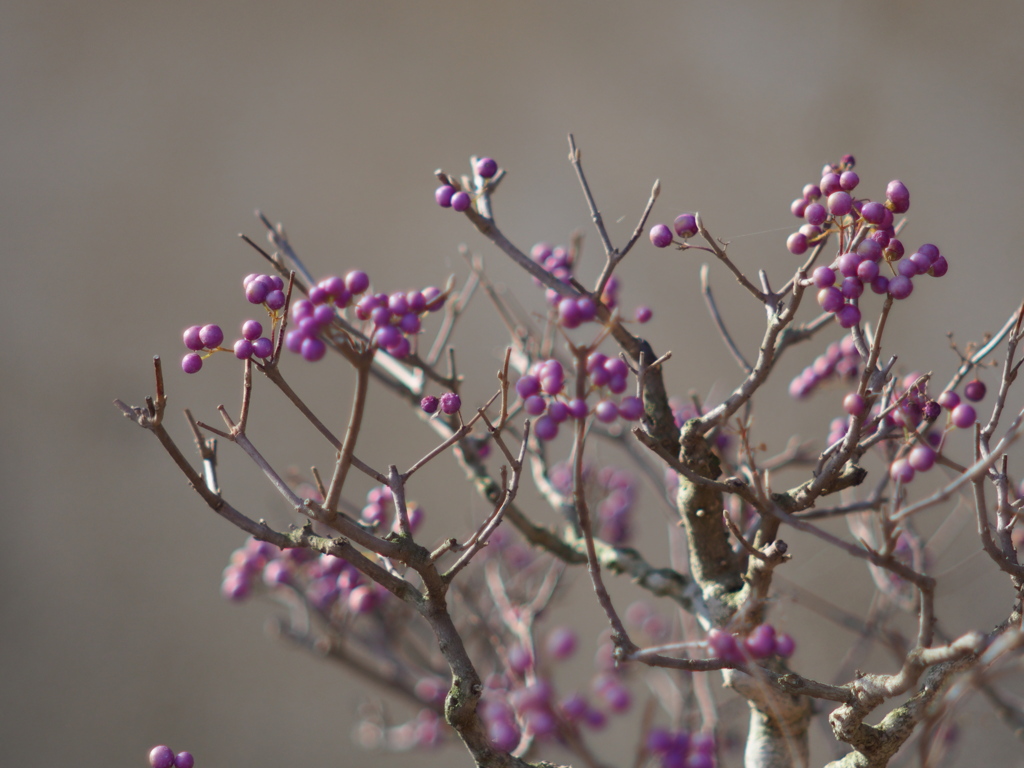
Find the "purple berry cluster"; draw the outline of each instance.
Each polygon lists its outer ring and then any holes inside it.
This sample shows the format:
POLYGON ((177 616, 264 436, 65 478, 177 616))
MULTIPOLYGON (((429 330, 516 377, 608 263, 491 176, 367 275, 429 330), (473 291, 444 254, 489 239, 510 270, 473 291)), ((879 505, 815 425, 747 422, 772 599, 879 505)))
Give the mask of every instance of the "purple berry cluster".
POLYGON ((661 768, 714 768, 716 744, 714 735, 710 733, 690 733, 684 730, 672 730, 656 727, 648 731, 645 740, 645 748, 658 762, 661 768))
POLYGON ((852 336, 846 336, 840 341, 831 343, 823 354, 819 356, 797 376, 789 384, 789 394, 796 399, 803 399, 811 395, 818 386, 830 380, 854 380, 859 374, 859 367, 861 360, 852 336))
MULTIPOLYGON (((472 203, 472 198, 468 192, 461 190, 450 184, 443 184, 435 190, 435 200, 440 207, 453 209, 457 212, 463 212, 469 209, 472 203)), ((483 157, 476 161, 474 169, 479 177, 486 180, 494 177, 498 171, 498 163, 490 157, 483 157)))
POLYGON ((243 289, 248 303, 264 306, 271 320, 271 332, 265 337, 263 323, 250 318, 242 323, 240 337, 231 343, 230 347, 224 346, 225 335, 220 325, 191 326, 183 332, 183 342, 190 351, 182 360, 182 368, 185 373, 196 373, 202 368, 204 359, 219 351, 231 351, 240 361, 254 357, 264 360, 270 359, 274 352, 273 332, 286 301, 284 281, 279 276, 253 273, 243 278, 243 289))
POLYGON ((653 245, 658 248, 665 248, 674 243, 673 231, 684 242, 676 243, 679 247, 685 247, 685 241, 695 236, 699 232, 695 213, 681 213, 674 221, 671 229, 665 224, 654 224, 649 231, 649 236, 653 245))
POLYGON ((362 270, 352 270, 343 279, 336 276, 325 277, 310 289, 308 298, 295 302, 290 309, 293 328, 285 336, 285 347, 312 362, 323 359, 327 348, 321 336, 336 320, 339 312, 350 312, 354 320, 363 322, 363 330, 376 346, 383 349, 396 358, 405 358, 412 350, 412 342, 421 329, 421 320, 424 314, 442 309, 445 301, 440 289, 432 286, 421 290, 397 291, 390 294, 369 292, 371 278, 362 270))
POLYGON ((488 675, 479 711, 492 744, 497 748, 508 751, 514 750, 524 736, 547 741, 561 741, 568 734, 578 732, 580 726, 598 730, 604 728, 610 715, 623 714, 631 708, 633 696, 612 662, 592 679, 591 689, 598 704, 592 704, 584 694, 578 691, 559 697, 549 668, 551 663, 565 661, 573 656, 579 644, 577 633, 569 627, 561 626, 552 629, 541 648, 540 658, 523 645, 516 645, 506 649, 506 673, 488 675))
MULTIPOLYGON (((590 507, 596 514, 596 535, 605 542, 616 545, 623 545, 632 538, 632 522, 636 490, 636 479, 629 473, 611 466, 606 466, 596 470, 585 462, 583 470, 584 493, 590 507)), ((571 462, 562 462, 552 467, 550 474, 551 482, 559 492, 569 496, 573 490, 573 470, 571 462)))
POLYGON ((433 395, 428 395, 422 398, 420 402, 420 407, 425 413, 433 415, 439 410, 447 415, 453 415, 459 412, 461 408, 461 398, 457 393, 451 392, 442 394, 439 398, 433 395))
POLYGON ((183 751, 176 754, 167 745, 159 745, 152 748, 149 754, 149 763, 152 768, 193 768, 195 764, 193 756, 188 751, 183 751))
MULTIPOLYGON (((557 437, 559 425, 570 418, 584 419, 592 412, 585 399, 569 398, 565 393, 566 378, 563 365, 556 358, 535 363, 516 383, 516 390, 523 402, 523 408, 529 416, 538 417, 534 423, 534 433, 540 440, 552 440, 557 437)), ((618 358, 610 358, 600 352, 593 352, 588 356, 586 368, 592 390, 603 395, 592 410, 594 417, 602 423, 610 423, 619 418, 629 421, 639 420, 644 411, 642 400, 635 396, 624 396, 617 402, 610 395, 619 395, 627 389, 629 369, 625 362, 618 358)))
POLYGON ((708 651, 713 657, 741 665, 752 659, 759 660, 777 656, 788 659, 795 650, 795 642, 789 634, 778 634, 771 624, 759 624, 746 637, 741 639, 727 631, 716 628, 709 631, 707 641, 708 651))
POLYGON ((898 301, 910 297, 914 287, 913 278, 924 273, 938 278, 947 273, 948 264, 935 245, 925 244, 908 257, 901 241, 896 238, 893 223, 894 213, 905 213, 909 207, 909 191, 900 180, 891 181, 886 190, 885 203, 852 196, 860 180, 853 168, 854 159, 847 154, 840 163, 825 166, 820 184, 806 184, 802 197, 792 202, 791 211, 807 222, 787 239, 787 250, 798 256, 831 232, 839 232, 839 254, 830 266, 818 266, 810 279, 818 289, 817 302, 826 311, 834 314, 840 327, 851 328, 862 320, 858 301, 868 286, 875 294, 887 294, 898 301))

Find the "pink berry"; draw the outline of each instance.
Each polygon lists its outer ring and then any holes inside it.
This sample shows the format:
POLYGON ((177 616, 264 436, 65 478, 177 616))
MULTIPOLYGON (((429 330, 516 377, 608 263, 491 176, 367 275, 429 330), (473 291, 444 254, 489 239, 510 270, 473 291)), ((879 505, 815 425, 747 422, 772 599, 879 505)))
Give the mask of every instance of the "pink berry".
POLYGON ((177 754, 174 761, 174 768, 194 768, 195 761, 193 756, 188 751, 184 751, 177 754))
POLYGON ((637 322, 643 324, 649 321, 653 317, 653 312, 650 307, 643 305, 636 307, 634 315, 637 322))
POLYGON ((439 404, 439 399, 435 396, 429 395, 421 399, 420 406, 423 411, 428 414, 432 414, 437 411, 439 404))

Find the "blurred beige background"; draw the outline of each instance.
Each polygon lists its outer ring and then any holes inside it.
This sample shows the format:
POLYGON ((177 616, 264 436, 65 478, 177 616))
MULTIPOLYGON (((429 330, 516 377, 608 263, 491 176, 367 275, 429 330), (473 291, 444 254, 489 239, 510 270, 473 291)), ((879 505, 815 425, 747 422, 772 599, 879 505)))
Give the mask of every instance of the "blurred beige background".
MULTIPOLYGON (((464 173, 470 153, 493 155, 509 172, 495 205, 506 232, 525 248, 540 239, 561 242, 590 221, 566 156, 566 133, 575 131, 595 193, 619 243, 629 235, 655 177, 663 187, 653 222, 698 208, 744 269, 766 267, 779 283, 794 261, 784 251, 791 201, 828 160, 855 153, 865 193, 880 196, 888 179, 901 177, 913 193, 907 243, 937 242, 951 262, 949 277, 921 285, 892 324, 887 350, 944 381, 957 363, 944 334, 964 343, 998 327, 1022 298, 1024 264, 1019 246, 1024 164, 1024 19, 1019 2, 771 2, 116 3, 6 2, 0 27, 3 299, 2 460, 3 503, 0 763, 23 766, 141 766, 155 742, 193 751, 200 766, 408 764, 409 757, 365 754, 347 741, 359 697, 339 673, 263 636, 268 605, 229 606, 218 596, 218 575, 241 537, 202 507, 151 437, 124 420, 110 404, 115 396, 137 405, 151 390, 151 355, 166 358, 174 434, 186 438, 177 410, 187 404, 210 421, 218 401, 238 407, 237 367, 216 357, 197 378, 179 373, 182 327, 215 320, 230 328, 249 315, 239 289, 241 276, 262 267, 235 234, 262 236, 253 208, 282 221, 315 274, 367 267, 385 289, 420 286, 466 275, 456 247, 463 242, 486 256, 492 278, 525 295, 533 288, 463 222, 432 203, 434 167, 464 173)), ((644 240, 625 265, 623 304, 651 303, 657 313, 646 331, 656 349, 675 352, 667 377, 674 392, 723 393, 737 377, 698 299, 698 256, 658 253, 644 240)), ((952 547, 943 610, 951 631, 994 625, 1009 608, 1009 590, 976 559, 968 525, 962 551, 952 547)), ((799 410, 784 398, 785 385, 816 350, 795 352, 761 402, 756 438, 778 451, 792 431, 821 441, 842 393, 830 389, 799 410)), ((329 460, 313 433, 291 417, 269 390, 258 388, 256 430, 274 461, 304 467, 329 460)), ((417 421, 385 412, 388 398, 378 395, 365 454, 375 462, 409 463, 432 442, 417 421)), ((488 393, 503 342, 500 326, 480 302, 471 324, 457 335, 469 393, 488 393)), ((802 608, 781 605, 779 619, 800 638, 800 670, 828 677, 848 639, 802 608)), ((480 505, 447 464, 416 493, 433 515, 431 532, 456 534, 480 505)), ((1020 765, 1020 747, 981 704, 968 715, 971 731, 951 765, 1020 765)), ((283 525, 287 518, 255 472, 223 445, 223 486, 236 505, 283 525)), ((785 576, 859 609, 866 599, 837 594, 826 579, 845 563, 805 541, 785 576)), ((294 361, 297 385, 326 410, 348 406, 348 378, 336 362, 314 372, 294 361)), ((714 278, 735 333, 753 350, 764 318, 719 270, 714 278)), ((564 615, 586 627, 599 626, 585 588, 564 615)), ((662 515, 654 508, 637 523, 648 540, 664 539, 662 515)), ((585 278, 597 274, 597 238, 587 229, 585 278)), ((840 576, 867 596, 871 579, 858 565, 840 576)), ((608 756, 626 765, 631 743, 604 739, 608 756)), ((828 740, 815 736, 816 761, 829 756, 828 740)), ((436 759, 469 764, 458 750, 436 759)))

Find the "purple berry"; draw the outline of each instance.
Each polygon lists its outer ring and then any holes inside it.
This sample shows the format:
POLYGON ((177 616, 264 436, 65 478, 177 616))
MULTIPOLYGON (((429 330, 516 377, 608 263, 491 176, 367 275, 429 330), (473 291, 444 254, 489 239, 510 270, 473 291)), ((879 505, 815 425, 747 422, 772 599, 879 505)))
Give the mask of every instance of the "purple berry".
POLYGON ((691 213, 683 213, 676 218, 673 223, 673 228, 678 236, 684 240, 694 236, 698 233, 698 228, 695 215, 691 213))
POLYGON ((811 275, 815 285, 819 288, 827 288, 835 284, 836 278, 836 274, 834 270, 826 266, 818 266, 811 275))
POLYGON ((634 421, 640 418, 644 412, 644 405, 641 398, 634 396, 628 396, 623 398, 619 405, 619 416, 628 421, 634 421))
POLYGON ((457 212, 463 212, 469 209, 471 202, 471 198, 468 193, 462 191, 458 191, 451 197, 451 208, 457 212))
POLYGON ((175 756, 172 750, 167 745, 160 745, 153 748, 149 754, 149 763, 152 768, 173 768, 174 764, 175 756))
POLYGON ((618 408, 614 402, 610 400, 601 400, 595 407, 595 415, 600 422, 609 423, 615 420, 618 416, 618 408))
POLYGON ((760 659, 766 658, 773 655, 775 647, 775 629, 769 624, 761 624, 754 628, 744 641, 744 648, 753 658, 760 659))
POLYGON ((919 273, 918 266, 911 258, 905 257, 896 262, 895 267, 898 275, 901 275, 908 278, 911 278, 919 273))
POLYGON ((932 264, 929 270, 929 274, 934 277, 940 277, 946 274, 948 270, 948 263, 945 257, 940 255, 935 260, 932 264))
POLYGON ((888 293, 889 285, 890 281, 888 277, 880 274, 871 281, 871 288, 874 293, 879 295, 888 293))
POLYGON ((262 304, 266 299, 270 291, 267 284, 257 279, 249 283, 245 288, 245 295, 247 300, 253 304, 262 304))
POLYGON ((307 337, 302 340, 300 350, 302 357, 311 362, 318 361, 324 357, 326 353, 326 345, 321 339, 314 337, 307 337))
POLYGON ((653 317, 653 312, 650 307, 643 305, 636 307, 634 315, 637 322, 643 324, 648 322, 653 317))
POLYGON ((922 444, 914 447, 908 455, 907 460, 910 465, 917 471, 925 472, 931 469, 934 464, 936 456, 935 451, 928 446, 922 444))
POLYGON ((901 458, 893 462, 890 466, 889 474, 894 481, 906 484, 913 480, 915 473, 914 469, 907 460, 901 458))
POLYGON ((985 384, 979 379, 974 379, 966 384, 964 388, 964 397, 968 400, 975 402, 982 400, 985 397, 987 389, 985 384))
POLYGON ((786 658, 790 657, 795 650, 795 640, 788 634, 783 633, 776 636, 775 641, 775 653, 781 657, 786 658))
POLYGON ((876 261, 866 259, 859 264, 857 268, 857 272, 856 276, 862 281, 866 283, 872 283, 879 274, 879 268, 876 261))
POLYGON ((863 415, 866 409, 866 401, 862 396, 855 392, 847 394, 843 402, 843 409, 852 416, 859 416, 863 415))
POLYGON ((478 160, 475 166, 475 171, 481 178, 488 179, 493 177, 497 172, 498 166, 495 160, 489 157, 483 157, 478 160))
POLYGON ((838 265, 840 273, 845 277, 851 277, 855 275, 860 264, 864 261, 864 257, 856 252, 848 252, 841 255, 838 260, 838 265))
POLYGON ((587 403, 583 400, 579 399, 572 399, 567 404, 569 415, 578 420, 586 418, 588 411, 587 403))
POLYGON ((792 201, 791 206, 791 213, 798 218, 802 218, 805 216, 806 210, 810 202, 807 198, 797 198, 792 201))
POLYGON ((735 663, 743 660, 736 638, 731 634, 723 630, 715 628, 709 631, 708 636, 708 647, 714 657, 735 663))
POLYGON ((435 190, 435 199, 438 205, 444 208, 451 207, 451 200, 456 191, 455 188, 449 185, 442 185, 435 190))
POLYGON ((216 324, 209 324, 202 327, 199 332, 199 337, 205 347, 211 349, 218 348, 224 339, 224 334, 222 329, 216 324))
POLYGON ((913 284, 910 278, 903 275, 896 275, 888 281, 888 293, 895 299, 899 300, 904 299, 910 296, 913 290, 913 284))
POLYGON ((585 296, 576 300, 577 309, 578 309, 581 322, 588 322, 594 319, 597 314, 597 306, 593 299, 585 296))
POLYGON ((808 245, 808 238, 803 232, 797 232, 792 234, 787 238, 786 245, 788 251, 794 255, 800 255, 806 252, 808 245))
POLYGON ((188 751, 182 751, 176 755, 174 762, 174 768, 194 768, 195 761, 193 756, 188 751))
POLYGON ((354 296, 362 293, 368 289, 370 282, 368 275, 362 271, 356 270, 348 273, 345 278, 345 286, 354 296))
POLYGON ((842 216, 847 214, 852 210, 853 204, 852 198, 847 192, 840 190, 829 195, 827 203, 829 211, 836 216, 842 216))
POLYGON ((524 409, 530 416, 538 416, 546 410, 547 405, 545 400, 540 395, 534 395, 525 399, 524 404, 524 409))
POLYGON ((649 235, 652 244, 658 248, 664 248, 670 245, 673 239, 671 230, 665 224, 656 224, 651 229, 649 235))
POLYGON ((392 325, 385 325, 377 330, 373 337, 379 347, 389 350, 396 346, 404 338, 398 328, 392 325))
POLYGON ((244 338, 250 341, 258 339, 263 333, 262 325, 257 320, 249 320, 242 324, 242 334, 244 338))
POLYGON ((204 343, 200 337, 201 326, 195 325, 186 329, 183 334, 184 345, 189 349, 194 351, 198 351, 204 348, 204 343))
POLYGON ((461 398, 457 393, 449 392, 442 395, 440 399, 440 406, 442 411, 446 414, 451 415, 457 413, 461 407, 461 398))
POLYGON ((432 414, 437 411, 439 404, 439 399, 435 396, 429 395, 422 398, 420 406, 423 411, 428 414, 432 414))
POLYGON ((842 189, 848 192, 854 190, 858 185, 860 180, 858 174, 853 171, 849 170, 844 172, 840 175, 840 185, 842 189))
POLYGON ((819 290, 817 298, 818 302, 824 311, 829 312, 837 312, 843 304, 844 298, 841 291, 833 286, 819 290))
POLYGON ((951 410, 951 422, 958 428, 963 429, 967 429, 974 425, 977 419, 976 412, 972 406, 966 403, 961 403, 951 410))
POLYGON ((841 190, 840 180, 839 175, 831 171, 827 171, 823 176, 819 185, 822 195, 828 197, 834 193, 841 190))
POLYGON ((582 320, 576 300, 567 296, 558 303, 558 310, 559 324, 565 328, 570 329, 576 328, 581 324, 582 320))
POLYGON ((959 395, 955 391, 947 390, 939 395, 937 399, 938 404, 944 408, 951 411, 961 403, 959 395))
POLYGON ((515 386, 517 392, 521 398, 525 399, 537 394, 540 392, 540 381, 538 377, 533 375, 528 374, 520 377, 515 386))
POLYGON ((853 304, 844 304, 835 313, 837 321, 842 328, 851 328, 857 325, 861 319, 861 313, 858 307, 853 304))
POLYGON ((549 441, 556 438, 558 431, 558 424, 554 419, 549 416, 542 416, 534 423, 534 433, 539 440, 549 441))
POLYGON ((875 240, 871 238, 867 238, 860 243, 855 251, 865 259, 875 262, 882 260, 882 246, 875 240))
POLYGON ((828 212, 824 205, 817 203, 812 203, 806 206, 804 213, 804 217, 807 222, 813 225, 822 225, 828 217, 828 212))
POLYGON ((818 200, 821 196, 821 189, 816 185, 809 183, 803 187, 802 194, 804 199, 808 201, 818 200))
POLYGON ((909 191, 905 185, 900 180, 892 180, 887 186, 886 193, 886 197, 889 203, 888 206, 893 213, 905 213, 909 208, 909 191))
POLYGON ((268 309, 275 311, 282 309, 285 305, 287 298, 283 290, 276 289, 269 292, 266 297, 264 302, 268 309))
POLYGON ((273 353, 273 342, 268 337, 261 337, 252 342, 253 348, 253 354, 257 357, 264 359, 270 358, 273 353))
POLYGON ((560 401, 551 401, 547 407, 548 415, 557 423, 561 423, 567 419, 569 415, 568 405, 560 401))
POLYGON ((253 353, 253 346, 251 341, 243 338, 236 341, 234 344, 233 348, 236 358, 243 360, 250 358, 253 353))
POLYGON ((846 299, 854 299, 858 298, 863 294, 864 288, 863 282, 857 277, 850 276, 844 279, 840 287, 841 292, 846 299))
POLYGON ((203 364, 203 359, 198 353, 188 353, 183 358, 181 363, 182 369, 186 374, 192 374, 198 372, 201 368, 203 364))

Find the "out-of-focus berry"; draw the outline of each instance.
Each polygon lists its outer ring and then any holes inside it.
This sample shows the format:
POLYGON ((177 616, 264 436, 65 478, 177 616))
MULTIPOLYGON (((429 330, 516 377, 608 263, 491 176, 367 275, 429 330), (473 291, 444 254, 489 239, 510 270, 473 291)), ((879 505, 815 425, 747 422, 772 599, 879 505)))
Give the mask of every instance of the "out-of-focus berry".
POLYGON ((958 428, 967 429, 973 426, 977 420, 976 411, 972 406, 966 403, 961 403, 952 409, 951 416, 952 423, 958 428))
POLYGON ((458 212, 464 212, 471 206, 471 198, 468 193, 462 191, 458 191, 451 197, 451 205, 452 209, 458 212))

